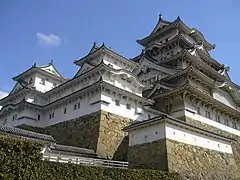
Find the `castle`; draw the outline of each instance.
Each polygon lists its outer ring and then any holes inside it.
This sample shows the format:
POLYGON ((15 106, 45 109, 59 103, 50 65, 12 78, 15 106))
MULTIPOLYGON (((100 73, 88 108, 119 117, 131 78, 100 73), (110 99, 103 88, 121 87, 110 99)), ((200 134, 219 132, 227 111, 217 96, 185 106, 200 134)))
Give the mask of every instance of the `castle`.
POLYGON ((160 14, 157 24, 151 33, 146 37, 136 42, 144 47, 142 52, 132 59, 128 59, 115 52, 103 43, 100 47, 95 43, 86 56, 73 62, 80 68, 72 79, 66 80, 57 70, 52 62, 45 66, 34 65, 24 72, 13 78, 16 84, 8 96, 0 100, 0 105, 3 106, 0 112, 0 123, 9 126, 27 125, 42 128, 84 117, 83 133, 89 136, 92 144, 90 147, 103 157, 109 157, 115 152, 124 137, 129 136, 128 155, 129 166, 135 168, 142 168, 159 169, 178 172, 191 179, 195 178, 218 179, 230 179, 238 174, 240 167, 240 94, 238 85, 232 82, 228 74, 229 68, 215 60, 208 52, 216 47, 206 40, 203 34, 197 29, 188 27, 179 17, 172 22, 164 20, 160 14), (93 119, 92 126, 86 124, 93 119), (94 127, 95 134, 90 134, 94 127))

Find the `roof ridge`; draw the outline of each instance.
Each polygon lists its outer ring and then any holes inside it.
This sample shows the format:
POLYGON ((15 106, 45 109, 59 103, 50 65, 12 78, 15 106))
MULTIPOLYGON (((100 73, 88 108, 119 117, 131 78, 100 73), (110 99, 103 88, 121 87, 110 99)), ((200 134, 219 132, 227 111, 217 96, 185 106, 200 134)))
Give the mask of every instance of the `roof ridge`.
POLYGON ((56 142, 56 141, 51 135, 43 134, 27 130, 22 129, 9 126, 4 125, 0 125, 0 134, 1 132, 3 133, 16 135, 29 138, 44 140, 49 141, 56 142))

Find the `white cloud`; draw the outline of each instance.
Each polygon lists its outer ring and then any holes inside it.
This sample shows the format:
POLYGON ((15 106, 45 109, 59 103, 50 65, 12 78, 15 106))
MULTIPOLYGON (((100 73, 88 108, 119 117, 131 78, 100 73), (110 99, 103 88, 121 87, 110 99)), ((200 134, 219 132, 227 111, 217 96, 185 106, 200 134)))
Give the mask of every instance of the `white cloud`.
MULTIPOLYGON (((7 96, 9 94, 6 92, 0 91, 0 99, 1 99, 7 96)), ((3 106, 0 106, 0 111, 2 107, 3 106)))
POLYGON ((52 34, 49 34, 49 35, 38 32, 36 35, 36 36, 38 40, 38 44, 44 46, 49 46, 47 47, 51 46, 56 47, 60 46, 62 42, 61 38, 56 35, 52 34))

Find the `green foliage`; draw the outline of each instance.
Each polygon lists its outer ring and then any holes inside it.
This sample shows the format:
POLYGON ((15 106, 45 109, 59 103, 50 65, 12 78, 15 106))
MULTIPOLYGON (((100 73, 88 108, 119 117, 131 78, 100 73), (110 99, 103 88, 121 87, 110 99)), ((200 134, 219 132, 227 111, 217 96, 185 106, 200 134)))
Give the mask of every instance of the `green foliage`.
POLYGON ((180 178, 177 174, 154 170, 136 170, 112 168, 108 168, 88 166, 83 166, 72 164, 43 161, 42 162, 40 151, 43 144, 32 141, 20 139, 13 138, 4 136, 0 136, 0 179, 9 180, 15 179, 20 180, 48 180, 46 179, 55 180, 118 180, 179 180, 180 178))
POLYGON ((22 179, 22 177, 25 177, 25 172, 31 172, 32 167, 34 167, 36 162, 40 162, 42 157, 40 153, 42 147, 42 143, 37 143, 33 141, 26 141, 22 139, 9 138, 5 136, 0 136, 0 174, 7 179, 22 179))

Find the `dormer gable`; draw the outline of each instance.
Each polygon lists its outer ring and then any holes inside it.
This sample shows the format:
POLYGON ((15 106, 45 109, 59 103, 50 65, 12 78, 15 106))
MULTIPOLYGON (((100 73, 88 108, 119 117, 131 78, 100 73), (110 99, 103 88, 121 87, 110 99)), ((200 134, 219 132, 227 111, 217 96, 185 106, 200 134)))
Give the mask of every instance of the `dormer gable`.
POLYGON ((117 53, 111 49, 109 48, 103 43, 102 46, 99 47, 95 44, 94 44, 89 53, 84 57, 75 61, 74 64, 75 64, 81 67, 86 62, 91 65, 95 66, 101 62, 102 60, 106 64, 112 65, 114 69, 126 69, 133 70, 137 65, 138 64, 117 53))
MULTIPOLYGON (((45 92, 65 82, 66 81, 57 70, 53 64, 53 62, 43 66, 38 66, 35 64, 30 68, 24 72, 13 78, 13 80, 17 81, 17 84, 19 84, 23 87, 27 87, 35 89, 41 92, 45 92)), ((18 87, 14 88, 15 89, 20 87, 18 87)))
POLYGON ((89 62, 84 62, 84 63, 80 68, 79 70, 74 77, 80 76, 81 75, 85 73, 96 66, 93 65, 88 63, 89 62))
POLYGON ((156 33, 156 32, 165 27, 172 23, 172 22, 164 20, 163 17, 162 13, 161 15, 160 13, 158 21, 153 30, 151 33, 152 34, 156 33))
POLYGON ((16 82, 14 87, 13 88, 10 92, 9 94, 12 94, 22 89, 27 86, 27 82, 22 83, 18 82, 16 82))
POLYGON ((53 75, 64 79, 63 77, 58 71, 54 65, 52 61, 50 61, 52 62, 48 64, 43 66, 38 66, 39 69, 40 67, 40 69, 45 71, 53 75))

